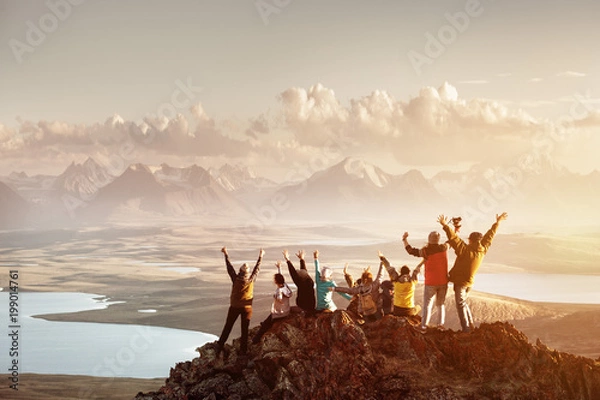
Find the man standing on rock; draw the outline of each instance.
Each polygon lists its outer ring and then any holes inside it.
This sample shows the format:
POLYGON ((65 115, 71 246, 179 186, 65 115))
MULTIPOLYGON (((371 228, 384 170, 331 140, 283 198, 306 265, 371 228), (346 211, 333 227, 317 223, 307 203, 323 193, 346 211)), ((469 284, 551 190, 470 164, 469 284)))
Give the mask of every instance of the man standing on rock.
POLYGON ((473 326, 473 317, 467 302, 468 296, 474 282, 474 276, 481 264, 483 259, 489 248, 496 233, 499 223, 508 218, 505 212, 496 216, 496 221, 488 231, 483 235, 478 232, 473 232, 469 235, 468 244, 464 242, 448 224, 451 220, 443 215, 438 216, 438 221, 441 225, 447 236, 449 245, 455 250, 456 258, 453 268, 449 272, 449 281, 453 283, 454 287, 455 299, 457 311, 463 332, 470 332, 473 326))
POLYGON ((254 283, 258 274, 261 261, 265 253, 263 249, 260 250, 258 259, 251 273, 248 264, 244 262, 237 274, 229 259, 227 248, 223 247, 221 251, 224 255, 228 274, 233 283, 230 298, 230 305, 227 316, 225 325, 217 344, 217 350, 218 354, 222 350, 235 322, 240 315, 241 317, 241 337, 240 354, 246 354, 248 342, 248 334, 249 326, 252 315, 252 308, 254 283))
POLYGON ((434 299, 437 307, 439 318, 439 326, 443 328, 445 323, 445 301, 448 284, 448 266, 447 251, 449 246, 445 243, 440 245, 440 232, 434 231, 428 235, 428 243, 425 247, 418 249, 409 245, 408 240, 408 232, 403 233, 402 240, 406 251, 410 254, 416 257, 421 257, 424 259, 425 273, 425 281, 423 307, 423 314, 420 327, 420 332, 425 333, 431 318, 434 303, 434 299))

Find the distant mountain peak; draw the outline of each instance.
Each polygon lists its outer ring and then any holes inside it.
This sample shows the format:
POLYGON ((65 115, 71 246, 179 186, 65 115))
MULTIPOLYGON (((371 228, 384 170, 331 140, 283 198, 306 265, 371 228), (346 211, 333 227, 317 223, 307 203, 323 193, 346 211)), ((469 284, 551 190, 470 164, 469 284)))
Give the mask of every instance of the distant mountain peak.
POLYGON ((347 175, 353 178, 367 181, 380 188, 388 185, 390 181, 390 176, 379 168, 361 159, 352 157, 347 157, 331 169, 341 169, 347 175))
POLYGON ((127 171, 138 172, 142 172, 152 174, 149 167, 146 165, 142 163, 134 163, 136 164, 131 164, 127 169, 127 171))

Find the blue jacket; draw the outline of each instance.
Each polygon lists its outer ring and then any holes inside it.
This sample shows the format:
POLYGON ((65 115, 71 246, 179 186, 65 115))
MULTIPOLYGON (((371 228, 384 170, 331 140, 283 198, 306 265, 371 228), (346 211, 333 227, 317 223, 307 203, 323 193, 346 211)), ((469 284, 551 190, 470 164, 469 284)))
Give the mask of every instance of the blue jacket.
MULTIPOLYGON (((318 259, 315 259, 315 275, 317 304, 316 307, 317 310, 326 310, 335 311, 337 308, 333 301, 332 296, 333 292, 328 289, 331 287, 337 287, 336 283, 332 280, 326 281, 321 281, 321 276, 318 259)), ((340 295, 350 301, 351 296, 345 293, 339 293, 340 295)))

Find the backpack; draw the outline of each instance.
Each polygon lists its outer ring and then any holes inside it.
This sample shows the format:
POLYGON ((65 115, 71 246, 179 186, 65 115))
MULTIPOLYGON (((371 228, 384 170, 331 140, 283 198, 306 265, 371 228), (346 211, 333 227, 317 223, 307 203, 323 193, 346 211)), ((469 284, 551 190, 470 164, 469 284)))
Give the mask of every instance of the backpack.
POLYGON ((377 306, 373 299, 370 288, 369 291, 365 293, 359 293, 359 300, 360 308, 362 311, 362 315, 369 316, 377 313, 377 306))

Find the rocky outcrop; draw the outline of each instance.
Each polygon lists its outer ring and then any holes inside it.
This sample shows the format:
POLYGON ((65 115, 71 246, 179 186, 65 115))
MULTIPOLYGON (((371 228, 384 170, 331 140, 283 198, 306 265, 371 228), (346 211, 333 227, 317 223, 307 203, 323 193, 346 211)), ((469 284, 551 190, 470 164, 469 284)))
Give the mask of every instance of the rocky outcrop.
POLYGON ((600 399, 600 362, 552 350, 541 343, 530 344, 526 336, 507 323, 482 324, 470 334, 438 329, 421 334, 412 327, 417 321, 388 315, 377 322, 358 325, 344 310, 313 317, 291 316, 275 325, 257 345, 251 345, 247 357, 239 354, 239 338, 217 355, 215 344, 209 343, 198 349, 200 356, 191 361, 177 364, 171 371, 165 385, 155 392, 137 395, 136 399, 160 400, 175 399, 197 400, 236 399, 542 399, 600 399))

